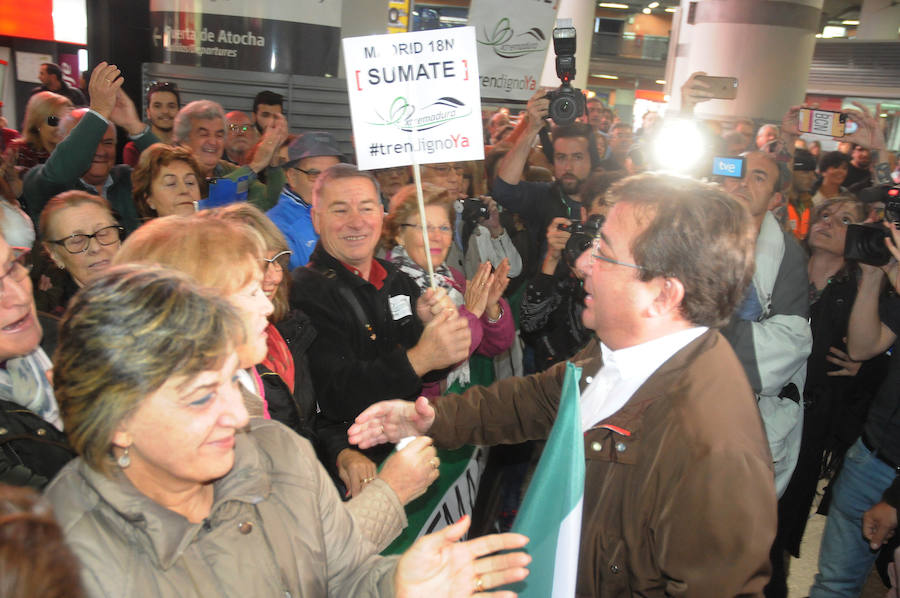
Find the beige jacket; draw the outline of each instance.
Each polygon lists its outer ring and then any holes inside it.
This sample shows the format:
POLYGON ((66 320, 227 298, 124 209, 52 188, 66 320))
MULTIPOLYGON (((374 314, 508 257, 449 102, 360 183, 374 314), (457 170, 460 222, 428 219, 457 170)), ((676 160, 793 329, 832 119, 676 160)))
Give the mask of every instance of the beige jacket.
MULTIPOLYGON (((247 433, 237 435, 234 467, 228 475, 215 483, 215 499, 208 519, 195 525, 138 492, 120 472, 110 479, 88 467, 80 458, 67 465, 46 490, 68 542, 83 565, 83 578, 89 597, 104 598, 116 596, 263 598, 346 596, 370 597, 393 596, 393 576, 397 559, 376 556, 376 547, 362 535, 359 524, 340 500, 333 485, 307 441, 272 420, 252 419, 247 433)), ((367 516, 382 520, 384 527, 404 516, 395 496, 393 500, 371 501, 367 516), (377 503, 385 507, 381 513, 375 513, 377 503)), ((375 492, 390 492, 386 485, 372 486, 375 492)))

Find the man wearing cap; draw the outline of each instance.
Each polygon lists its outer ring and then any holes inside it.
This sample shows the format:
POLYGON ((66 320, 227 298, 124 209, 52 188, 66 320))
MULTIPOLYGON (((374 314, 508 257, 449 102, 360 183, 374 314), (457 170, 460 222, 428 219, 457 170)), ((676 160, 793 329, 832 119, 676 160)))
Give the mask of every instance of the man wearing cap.
POLYGON ((340 162, 343 156, 333 136, 329 132, 317 131, 301 134, 288 146, 288 161, 283 164, 286 181, 278 202, 267 214, 285 236, 292 252, 289 266, 292 270, 300 266, 306 265, 319 237, 314 228, 310 212, 313 185, 321 172, 340 162))
POLYGON ((810 152, 802 149, 796 149, 794 154, 791 187, 787 194, 786 211, 784 224, 786 229, 794 234, 798 241, 805 239, 808 233, 812 201, 812 188, 816 180, 816 160, 810 152))

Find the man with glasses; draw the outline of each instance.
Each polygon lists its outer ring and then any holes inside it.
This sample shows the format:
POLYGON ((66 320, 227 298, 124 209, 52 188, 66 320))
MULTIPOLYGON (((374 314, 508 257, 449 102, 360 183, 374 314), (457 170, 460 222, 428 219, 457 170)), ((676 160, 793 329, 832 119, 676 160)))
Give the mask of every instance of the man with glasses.
POLYGON ((62 422, 48 374, 53 367, 41 343, 44 329, 48 331, 45 347, 51 354, 55 343, 56 322, 48 317, 42 326, 34 303, 27 259, 28 249, 10 247, 0 236, 0 483, 32 487, 40 491, 75 454, 69 447, 62 429, 62 422))
POLYGON ((304 133, 298 136, 288 147, 288 159, 282 166, 287 181, 276 205, 266 213, 285 236, 291 250, 290 269, 306 265, 319 238, 313 226, 310 212, 312 204, 312 188, 319 174, 328 168, 342 161, 343 157, 333 136, 329 132, 318 131, 304 133))
POLYGON ((257 142, 258 138, 257 131, 249 117, 241 111, 232 111, 225 114, 225 147, 223 159, 236 165, 241 166, 249 163, 250 151, 257 142))
MULTIPOLYGON (((587 294, 582 320, 598 337, 571 359, 581 370, 581 421, 584 437, 586 472, 576 595, 581 596, 663 595, 712 596, 760 595, 768 577, 768 554, 777 525, 771 461, 753 393, 732 350, 716 329, 728 321, 752 273, 754 232, 743 207, 716 188, 686 179, 647 173, 614 184, 607 196, 613 207, 593 243, 577 260, 587 294)), ((544 372, 523 378, 509 378, 435 401, 384 401, 365 410, 349 430, 349 441, 364 448, 410 435, 429 434, 439 447, 450 448, 469 443, 483 445, 506 444, 548 437, 556 415, 567 364, 560 362, 544 372)))
MULTIPOLYGON (((150 130, 162 143, 173 144, 173 134, 174 120, 180 108, 180 96, 176 83, 152 81, 147 89, 146 98, 146 119, 150 126, 150 130)), ((137 165, 140 155, 133 141, 129 141, 123 148, 123 162, 133 167, 137 165)))

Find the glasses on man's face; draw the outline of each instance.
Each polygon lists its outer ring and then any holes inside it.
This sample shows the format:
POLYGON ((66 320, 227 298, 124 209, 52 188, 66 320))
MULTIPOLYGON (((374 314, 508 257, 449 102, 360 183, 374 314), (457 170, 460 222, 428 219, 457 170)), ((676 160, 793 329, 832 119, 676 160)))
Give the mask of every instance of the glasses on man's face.
POLYGON ((2 267, 2 274, 0 274, 0 297, 2 297, 6 289, 5 285, 8 280, 19 282, 23 281, 28 275, 31 269, 31 264, 27 262, 30 249, 22 247, 11 247, 12 259, 2 267))
MULTIPOLYGON (((427 231, 430 233, 439 233, 443 235, 450 235, 452 232, 452 228, 448 225, 427 225, 427 231)), ((411 228, 421 233, 422 227, 420 223, 404 223, 399 226, 405 228, 411 228)))
POLYGON ((51 240, 50 243, 61 245, 71 254, 79 254, 87 251, 89 247, 91 239, 96 239, 99 244, 103 246, 108 246, 116 243, 120 241, 125 230, 122 226, 112 225, 100 229, 92 234, 85 234, 81 233, 71 235, 62 239, 55 240, 51 240))
POLYGON ((49 115, 46 120, 47 125, 51 127, 56 127, 59 125, 61 118, 55 115, 49 115))
POLYGON ((465 167, 457 165, 450 166, 448 165, 424 165, 428 168, 432 170, 442 176, 446 176, 450 173, 451 169, 456 175, 461 177, 465 171, 465 167))
POLYGON ((239 133, 245 133, 251 130, 251 125, 247 125, 229 124, 229 128, 232 132, 239 133))
POLYGON ((271 258, 263 258, 264 262, 266 262, 265 271, 267 273, 271 267, 274 272, 280 273, 288 270, 290 259, 292 252, 287 250, 278 253, 271 258))
POLYGON ((619 261, 603 255, 600 251, 600 246, 602 241, 602 237, 596 236, 592 242, 591 249, 591 264, 593 265, 595 261, 599 261, 627 267, 639 270, 645 270, 644 266, 619 261))
POLYGON ((314 179, 318 177, 321 173, 323 172, 317 169, 313 169, 305 170, 298 167, 293 167, 293 169, 298 171, 306 175, 310 179, 314 179))

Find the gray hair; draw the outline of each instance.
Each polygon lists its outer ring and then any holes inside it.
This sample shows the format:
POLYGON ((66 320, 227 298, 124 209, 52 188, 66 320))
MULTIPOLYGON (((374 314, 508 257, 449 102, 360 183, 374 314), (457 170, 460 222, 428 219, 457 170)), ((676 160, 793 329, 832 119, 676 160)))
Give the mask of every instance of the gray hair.
POLYGON ((345 163, 340 163, 330 167, 322 172, 317 178, 312 189, 312 200, 313 206, 317 206, 323 187, 336 180, 354 178, 363 178, 369 180, 373 185, 375 189, 377 197, 381 197, 380 185, 374 176, 368 171, 359 170, 356 165, 345 163))
POLYGON ((193 119, 221 119, 224 125, 225 115, 223 107, 219 103, 209 100, 197 100, 189 103, 180 109, 175 118, 173 129, 173 139, 175 143, 180 143, 186 140, 190 134, 193 126, 193 119))

